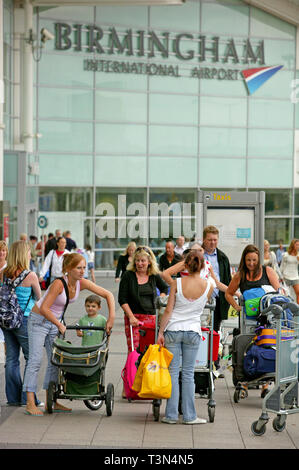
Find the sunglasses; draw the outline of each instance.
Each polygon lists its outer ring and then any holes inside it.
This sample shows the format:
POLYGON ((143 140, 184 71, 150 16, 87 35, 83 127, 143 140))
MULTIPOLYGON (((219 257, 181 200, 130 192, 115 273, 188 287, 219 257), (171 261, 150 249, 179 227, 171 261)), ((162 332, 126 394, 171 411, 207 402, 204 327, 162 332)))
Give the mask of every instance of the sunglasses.
POLYGON ((143 251, 144 251, 150 255, 151 255, 151 253, 148 247, 144 246, 140 246, 135 250, 136 252, 143 251))

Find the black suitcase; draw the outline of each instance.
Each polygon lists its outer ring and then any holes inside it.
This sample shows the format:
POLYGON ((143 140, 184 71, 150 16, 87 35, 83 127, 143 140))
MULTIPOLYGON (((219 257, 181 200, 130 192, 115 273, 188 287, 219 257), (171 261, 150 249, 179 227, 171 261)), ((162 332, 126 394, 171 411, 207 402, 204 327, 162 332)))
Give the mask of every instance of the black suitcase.
POLYGON ((256 334, 239 334, 233 338, 232 343, 232 356, 233 378, 232 376, 234 386, 237 386, 238 382, 246 381, 248 378, 244 374, 243 364, 244 362, 244 355, 246 350, 248 346, 252 341, 252 340, 256 334))

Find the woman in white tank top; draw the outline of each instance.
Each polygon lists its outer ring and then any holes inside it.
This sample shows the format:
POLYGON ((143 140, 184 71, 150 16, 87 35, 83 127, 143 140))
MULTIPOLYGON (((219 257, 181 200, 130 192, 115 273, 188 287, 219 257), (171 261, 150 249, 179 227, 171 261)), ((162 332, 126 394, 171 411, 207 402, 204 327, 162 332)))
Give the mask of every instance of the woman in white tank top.
POLYGON ((161 421, 168 424, 175 424, 178 420, 179 390, 179 378, 180 366, 182 369, 182 402, 183 424, 202 424, 207 421, 197 417, 194 398, 195 394, 194 375, 194 367, 201 337, 201 325, 200 318, 206 303, 210 298, 212 294, 214 286, 208 281, 201 278, 201 271, 204 265, 204 261, 203 254, 199 251, 193 250, 187 255, 185 263, 190 275, 174 280, 171 286, 168 303, 162 318, 157 342, 160 346, 164 346, 173 353, 173 358, 169 368, 172 381, 172 392, 171 397, 167 401, 165 416, 161 421))

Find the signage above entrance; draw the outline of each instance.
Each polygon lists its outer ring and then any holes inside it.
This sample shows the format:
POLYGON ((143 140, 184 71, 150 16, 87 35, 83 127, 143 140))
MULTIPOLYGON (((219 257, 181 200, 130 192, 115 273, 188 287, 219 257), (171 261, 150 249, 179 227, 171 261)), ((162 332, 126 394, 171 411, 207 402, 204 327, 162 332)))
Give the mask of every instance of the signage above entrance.
POLYGON ((136 74, 178 77, 182 76, 180 72, 180 64, 194 64, 189 70, 190 77, 200 79, 233 80, 244 79, 250 95, 283 66, 265 66, 265 59, 264 40, 224 38, 217 36, 210 37, 202 34, 160 32, 130 29, 123 31, 117 31, 115 27, 110 27, 104 30, 101 26, 80 24, 71 25, 64 22, 54 22, 55 32, 55 50, 60 51, 73 50, 79 52, 94 53, 93 58, 84 58, 83 65, 85 71, 126 74, 136 74), (166 63, 168 59, 179 60, 179 65, 166 63), (116 56, 122 55, 128 60, 111 60, 116 56), (241 69, 245 66, 255 65, 256 68, 241 69), (160 63, 154 63, 151 59, 154 59, 160 63), (252 71, 257 71, 256 75, 252 75, 252 71))

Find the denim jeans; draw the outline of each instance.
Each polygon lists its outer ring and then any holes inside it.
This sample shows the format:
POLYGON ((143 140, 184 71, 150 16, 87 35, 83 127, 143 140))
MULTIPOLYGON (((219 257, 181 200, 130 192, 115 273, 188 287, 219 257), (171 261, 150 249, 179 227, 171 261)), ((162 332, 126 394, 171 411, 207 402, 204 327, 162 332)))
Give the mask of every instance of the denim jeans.
POLYGON ((28 361, 29 353, 27 326, 27 317, 24 317, 22 325, 18 328, 9 330, 7 329, 3 329, 6 347, 5 374, 5 389, 8 405, 17 405, 26 404, 26 394, 22 392, 22 382, 20 370, 20 350, 22 350, 25 360, 25 372, 26 370, 28 361))
POLYGON ((58 368, 51 363, 52 347, 53 342, 58 333, 58 328, 51 322, 41 315, 31 312, 29 317, 28 324, 29 350, 29 357, 25 374, 23 388, 23 392, 36 392, 38 381, 38 374, 41 367, 43 356, 43 348, 46 348, 48 359, 48 365, 44 380, 43 387, 46 391, 51 380, 52 381, 57 382, 58 376, 58 368))
POLYGON ((180 392, 179 387, 179 374, 181 365, 182 390, 181 388, 182 398, 181 396, 183 419, 185 421, 193 421, 197 416, 195 408, 195 393, 194 370, 196 357, 200 342, 200 335, 193 331, 166 331, 164 336, 165 338, 165 346, 169 351, 173 353, 173 358, 170 364, 169 369, 172 381, 172 393, 170 399, 167 400, 165 416, 169 419, 174 420, 178 420, 178 414, 179 396, 180 392))

